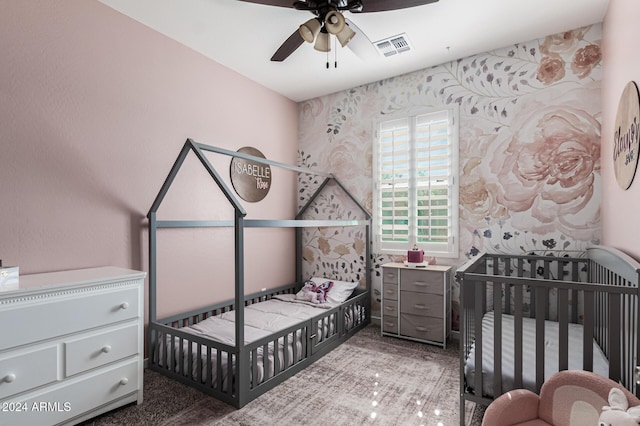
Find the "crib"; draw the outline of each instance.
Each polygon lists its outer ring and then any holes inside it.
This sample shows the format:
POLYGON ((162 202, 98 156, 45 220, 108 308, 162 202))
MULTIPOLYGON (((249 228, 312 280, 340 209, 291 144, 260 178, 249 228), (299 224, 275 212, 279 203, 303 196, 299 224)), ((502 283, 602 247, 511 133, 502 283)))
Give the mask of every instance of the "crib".
POLYGON ((611 247, 595 246, 576 256, 482 254, 462 265, 456 272, 456 279, 460 286, 461 321, 460 329, 460 424, 464 425, 464 409, 467 401, 486 406, 494 399, 511 389, 524 388, 539 392, 543 382, 557 371, 577 369, 592 371, 611 378, 638 396, 640 389, 636 384, 639 325, 639 288, 640 264, 622 252, 611 247))

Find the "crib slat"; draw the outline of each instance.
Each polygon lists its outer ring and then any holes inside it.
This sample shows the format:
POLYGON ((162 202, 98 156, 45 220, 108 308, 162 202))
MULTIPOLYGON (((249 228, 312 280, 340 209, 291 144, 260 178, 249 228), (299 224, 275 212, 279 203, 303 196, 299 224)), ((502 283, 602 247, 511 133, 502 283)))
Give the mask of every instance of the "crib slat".
POLYGON ((274 376, 275 376, 280 373, 280 369, 279 348, 279 339, 276 339, 276 340, 272 342, 274 354, 274 376))
POLYGON ((594 328, 594 316, 593 314, 595 311, 594 292, 590 291, 584 291, 584 313, 585 311, 583 327, 583 369, 587 371, 593 371, 593 350, 594 328))
POLYGON ((494 364, 493 387, 494 395, 502 395, 502 346, 502 302, 501 304, 502 296, 502 284, 495 283, 493 287, 494 319, 494 364))
MULTIPOLYGON (((475 318, 474 319, 476 325, 475 334, 475 367, 474 388, 477 396, 483 396, 483 391, 482 374, 483 368, 482 363, 483 341, 482 319, 484 312, 480 309, 475 309, 474 314, 475 318)), ((474 282, 475 286, 475 300, 479 300, 482 301, 486 295, 486 283, 482 283, 474 282)))
MULTIPOLYGON (((613 380, 617 382, 621 379, 620 364, 620 334, 615 332, 610 331, 609 334, 610 343, 609 364, 609 377, 613 380)), ((620 322, 621 317, 620 310, 620 294, 611 293, 609 296, 609 324, 610 330, 620 330, 620 322)))
POLYGON ((536 389, 538 393, 545 379, 544 371, 545 373, 545 319, 547 308, 546 297, 546 289, 542 288, 536 288, 535 290, 537 298, 536 315, 536 389))
POLYGON ((523 286, 517 285, 515 290, 514 335, 514 382, 515 388, 523 388, 523 305, 523 286))
POLYGON ((568 289, 558 289, 558 301, 559 343, 559 371, 568 370, 568 319, 569 315, 568 308, 568 289))

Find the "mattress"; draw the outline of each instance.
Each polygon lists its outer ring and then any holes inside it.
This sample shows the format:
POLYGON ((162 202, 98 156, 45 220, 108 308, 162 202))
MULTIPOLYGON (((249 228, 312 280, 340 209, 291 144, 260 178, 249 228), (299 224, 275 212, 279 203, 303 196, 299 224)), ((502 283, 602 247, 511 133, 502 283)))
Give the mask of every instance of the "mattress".
MULTIPOLYGON (((327 310, 338 306, 329 303, 317 304, 295 299, 295 295, 286 294, 276 296, 269 300, 249 305, 244 308, 244 341, 246 345, 322 314, 327 310)), ((177 368, 176 363, 183 359, 183 371, 188 372, 190 361, 192 369, 192 379, 197 380, 202 377, 202 382, 207 381, 209 364, 214 366, 211 373, 211 385, 216 389, 221 382, 222 391, 226 390, 229 360, 235 368, 235 357, 229 357, 227 353, 222 353, 220 361, 216 350, 212 349, 210 363, 206 362, 207 348, 202 345, 200 358, 198 354, 198 343, 191 342, 191 358, 188 354, 189 342, 184 340, 181 346, 178 338, 174 336, 173 351, 165 351, 165 347, 172 348, 170 335, 164 341, 160 341, 159 348, 158 364, 163 367, 166 355, 172 368, 177 368), (218 381, 218 369, 222 377, 218 381), (198 369, 202 364, 202 375, 198 369)), ((276 350, 274 342, 267 344, 267 356, 264 355, 264 346, 257 347, 255 369, 251 368, 251 380, 254 386, 273 376, 276 364, 279 372, 303 358, 303 340, 307 336, 303 333, 289 333, 287 339, 279 338, 276 350)), ((230 311, 206 319, 192 326, 180 328, 180 330, 233 346, 235 342, 235 312, 230 311)), ((334 326, 334 313, 318 321, 318 330, 315 342, 321 342, 335 333, 334 326)), ((355 319, 354 314, 359 315, 359 310, 345 312, 346 329, 352 328, 355 319)))
MULTIPOLYGON (((494 312, 492 311, 484 315, 482 322, 482 352, 483 396, 495 397, 493 387, 494 363, 494 312)), ((536 356, 535 337, 536 320, 531 318, 523 318, 522 379, 524 388, 536 392, 536 356)), ((506 392, 515 388, 514 381, 514 319, 512 315, 502 314, 502 391, 506 392)), ((559 323, 554 321, 545 321, 545 380, 558 371, 559 357, 559 323)), ((569 323, 568 328, 568 370, 583 370, 583 325, 569 323)), ((593 345, 593 371, 608 378, 608 362, 598 344, 594 340, 593 345)), ((475 342, 465 363, 465 374, 467 386, 473 391, 476 371, 475 364, 475 342)))

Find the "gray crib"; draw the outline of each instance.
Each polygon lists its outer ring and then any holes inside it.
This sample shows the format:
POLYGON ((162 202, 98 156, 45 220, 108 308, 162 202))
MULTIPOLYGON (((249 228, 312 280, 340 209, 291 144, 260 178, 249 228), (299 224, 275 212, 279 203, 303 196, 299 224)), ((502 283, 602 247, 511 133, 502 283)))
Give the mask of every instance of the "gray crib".
POLYGON ((618 250, 602 246, 588 248, 585 257, 483 254, 469 261, 457 270, 456 279, 460 285, 461 317, 460 344, 460 424, 464 426, 464 416, 466 400, 486 406, 495 398, 511 389, 527 388, 537 392, 548 377, 559 370, 582 369, 608 376, 640 397, 640 388, 636 383, 638 344, 639 319, 638 312, 640 263, 618 250))

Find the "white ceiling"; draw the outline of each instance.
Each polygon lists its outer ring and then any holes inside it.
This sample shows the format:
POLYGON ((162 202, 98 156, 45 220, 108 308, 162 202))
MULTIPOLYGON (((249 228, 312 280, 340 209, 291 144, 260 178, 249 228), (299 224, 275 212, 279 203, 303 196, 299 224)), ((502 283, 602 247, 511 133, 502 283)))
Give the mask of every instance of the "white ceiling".
MULTIPOLYGON (((412 46, 412 51, 386 58, 377 54, 361 59, 348 47, 338 47, 330 55, 331 68, 326 68, 327 54, 316 51, 311 44, 305 43, 283 62, 271 62, 270 58, 284 40, 292 34, 300 24, 313 17, 312 13, 288 8, 255 4, 234 0, 99 0, 107 5, 182 43, 239 73, 295 101, 305 100, 457 59, 603 21, 609 0, 440 0, 436 3, 396 11, 356 14, 345 11, 344 16, 359 28, 373 42, 405 32, 412 46), (334 52, 337 56, 338 68, 333 68, 334 52)), ((351 41, 367 42, 360 34, 351 41)))

